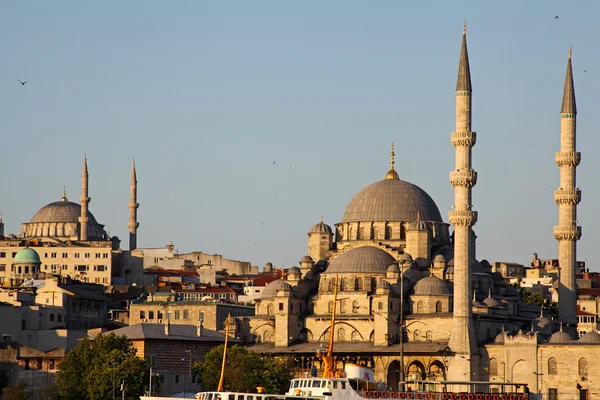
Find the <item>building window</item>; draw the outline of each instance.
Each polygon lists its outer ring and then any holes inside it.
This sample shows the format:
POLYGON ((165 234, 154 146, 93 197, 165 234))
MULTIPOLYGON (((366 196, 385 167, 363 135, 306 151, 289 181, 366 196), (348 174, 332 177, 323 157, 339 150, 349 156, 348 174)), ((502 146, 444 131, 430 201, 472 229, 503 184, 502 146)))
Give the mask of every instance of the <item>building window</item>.
POLYGON ((180 310, 175 310, 174 315, 175 320, 179 320, 180 318, 180 310))
POLYGON ((146 315, 145 310, 140 310, 139 314, 139 318, 142 320, 146 318, 146 315))
POLYGON ((426 334, 426 340, 431 342, 432 340, 432 333, 431 331, 427 331, 426 334))
POLYGON ((284 305, 283 303, 279 303, 279 311, 283 311, 284 309, 284 305))
POLYGON ((176 374, 175 377, 175 383, 179 383, 179 375, 176 374))
POLYGON ((417 304, 417 311, 415 311, 419 314, 424 313, 424 303, 421 301, 420 300, 417 304))
POLYGON ((586 358, 580 358, 578 362, 578 364, 579 376, 586 377, 588 374, 588 364, 586 358))
POLYGON ((54 314, 52 313, 50 313, 49 318, 49 319, 52 323, 54 320, 54 314))
POLYGON ((99 258, 98 259, 101 257, 101 253, 95 253, 95 258, 99 258))
POLYGON ((57 322, 62 322, 62 314, 57 314, 57 322))
POLYGON ((383 302, 379 301, 381 302, 378 302, 378 310, 383 310, 383 302))
POLYGON ((548 399, 551 400, 558 400, 558 389, 554 388, 550 388, 549 390, 548 388, 548 399))
POLYGON ((84 256, 85 259, 90 258, 90 253, 85 253, 84 256))
POLYGON ((79 259, 80 257, 80 253, 74 253, 74 257, 75 259, 79 259))
POLYGON ((354 300, 356 301, 353 301, 352 308, 352 312, 354 313, 358 313, 359 305, 358 306, 358 301, 354 300))
POLYGON ((557 373, 557 360, 553 357, 548 360, 548 374, 551 375, 556 375, 557 373))
POLYGON ((338 340, 341 341, 345 341, 345 330, 342 328, 341 327, 338 331, 338 340))
POLYGON ((164 317, 163 312, 160 310, 158 310, 157 313, 157 319, 162 320, 164 317))
POLYGON ((152 310, 148 312, 148 318, 149 320, 153 320, 154 318, 154 310, 153 312, 152 310))
POLYGON ((346 311, 346 300, 341 300, 340 303, 340 311, 341 313, 345 313, 346 311))
POLYGON ((68 253, 62 253, 62 258, 68 258, 68 253))
POLYGON ((437 301, 435 307, 435 312, 438 313, 442 313, 443 311, 442 307, 442 303, 441 301, 437 301))
POLYGON ((102 258, 106 259, 109 258, 108 255, 108 253, 103 253, 102 258))
POLYGON ((189 310, 183 310, 183 318, 184 320, 188 320, 189 318, 189 310))
POLYGON ((273 308, 272 304, 268 304, 267 307, 267 315, 272 315, 273 313, 273 308))
POLYGON ((51 253, 51 258, 57 258, 57 253, 51 253))
POLYGON ((56 368, 55 361, 56 360, 50 359, 48 365, 48 367, 50 370, 54 370, 56 368))
POLYGON ((0 252, 0 258, 6 258, 6 252, 0 252))

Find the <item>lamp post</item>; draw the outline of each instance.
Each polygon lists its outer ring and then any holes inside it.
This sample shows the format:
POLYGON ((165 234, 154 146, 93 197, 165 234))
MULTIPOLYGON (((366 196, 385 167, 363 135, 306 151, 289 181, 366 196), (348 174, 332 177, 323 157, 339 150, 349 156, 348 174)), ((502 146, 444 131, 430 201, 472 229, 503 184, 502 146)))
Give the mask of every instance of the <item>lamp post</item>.
MULTIPOLYGON (((190 377, 190 393, 192 390, 192 353, 191 349, 189 350, 185 350, 185 352, 189 354, 189 372, 188 370, 190 377)), ((184 377, 184 399, 185 397, 185 392, 186 388, 185 381, 185 374, 184 377)))
POLYGON ((113 397, 112 395, 113 400, 115 400, 115 396, 116 382, 116 363, 113 363, 113 397))
POLYGON ((400 314, 399 318, 400 334, 400 385, 399 390, 403 392, 405 387, 404 382, 405 378, 404 367, 404 322, 403 316, 404 298, 404 294, 403 285, 404 281, 403 270, 403 264, 399 260, 400 276, 400 314))

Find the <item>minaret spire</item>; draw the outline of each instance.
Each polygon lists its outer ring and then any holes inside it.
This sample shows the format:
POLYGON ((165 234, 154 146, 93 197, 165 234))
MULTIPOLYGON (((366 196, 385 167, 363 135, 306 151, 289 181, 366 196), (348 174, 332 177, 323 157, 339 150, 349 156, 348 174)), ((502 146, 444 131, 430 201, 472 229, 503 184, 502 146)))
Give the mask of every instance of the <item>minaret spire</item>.
POLYGON ((82 194, 80 199, 81 205, 81 214, 79 218, 80 226, 80 240, 84 241, 88 240, 88 213, 89 203, 91 199, 88 195, 88 180, 89 178, 87 162, 87 157, 84 153, 84 160, 82 172, 82 194))
MULTIPOLYGON (((449 341, 449 346, 455 355, 452 360, 449 369, 449 379, 454 381, 477 380, 471 373, 476 373, 475 363, 477 348, 472 315, 471 290, 471 261, 473 257, 473 235, 472 226, 477 222, 477 212, 472 210, 472 187, 476 184, 477 174, 472 168, 472 148, 476 142, 476 133, 471 130, 472 115, 471 110, 472 89, 466 39, 466 22, 463 26, 462 42, 456 90, 456 131, 451 134, 451 142, 455 149, 455 170, 450 173, 450 182, 454 189, 455 199, 454 209, 449 212, 449 220, 454 228, 454 304, 452 332, 449 341)), ((459 386, 455 389, 462 391, 467 388, 459 386)))
POLYGON ((130 212, 130 217, 128 225, 129 231, 129 243, 130 251, 137 249, 137 228, 139 227, 139 223, 137 221, 137 210, 139 206, 137 202, 137 178, 135 164, 135 160, 132 160, 132 166, 130 188, 130 201, 128 205, 130 212))
POLYGON ((400 179, 398 174, 395 170, 394 165, 395 167, 395 156, 394 145, 392 142, 391 146, 390 157, 390 169, 387 173, 385 179, 388 180, 398 180, 400 179))
POLYGON ((581 160, 581 153, 576 151, 576 117, 577 113, 571 59, 571 48, 569 48, 567 68, 561 109, 560 142, 560 152, 556 152, 556 162, 560 169, 560 188, 554 192, 554 197, 559 209, 558 225, 554 227, 554 235, 558 242, 558 255, 560 271, 560 280, 558 290, 559 299, 558 308, 559 319, 569 334, 575 337, 577 320, 576 312, 577 304, 576 284, 577 242, 581 236, 581 229, 577 220, 577 206, 581 199, 581 192, 576 186, 576 169, 581 160))

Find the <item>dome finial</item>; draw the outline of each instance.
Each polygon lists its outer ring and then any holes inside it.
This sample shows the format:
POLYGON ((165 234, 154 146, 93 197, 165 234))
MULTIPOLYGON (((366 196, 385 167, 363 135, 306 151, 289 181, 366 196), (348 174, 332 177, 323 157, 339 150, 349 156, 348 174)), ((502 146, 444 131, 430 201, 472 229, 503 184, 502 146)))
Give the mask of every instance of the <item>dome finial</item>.
POLYGON ((61 200, 61 202, 65 202, 67 201, 66 192, 66 186, 67 185, 63 186, 63 194, 61 200))
POLYGON ((463 22, 463 35, 466 35, 467 24, 467 20, 465 19, 463 22))
POLYGON ((394 145, 392 142, 391 146, 390 159, 390 169, 386 175, 385 179, 388 180, 399 180, 399 176, 394 167, 395 163, 395 161, 394 157, 395 157, 394 145))
POLYGON ((320 223, 321 223, 325 222, 323 220, 323 216, 321 213, 320 218, 320 223))
POLYGON ((571 59, 572 53, 572 46, 569 46, 568 51, 568 58, 571 59))

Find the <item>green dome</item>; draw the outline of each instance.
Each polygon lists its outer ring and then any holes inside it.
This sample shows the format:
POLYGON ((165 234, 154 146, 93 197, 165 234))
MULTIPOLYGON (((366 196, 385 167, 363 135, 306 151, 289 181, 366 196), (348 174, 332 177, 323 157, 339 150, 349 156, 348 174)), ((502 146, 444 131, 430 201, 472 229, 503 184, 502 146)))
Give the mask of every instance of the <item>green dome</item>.
POLYGON ((33 249, 27 247, 18 251, 13 261, 14 264, 20 263, 27 264, 42 264, 38 253, 33 249))

